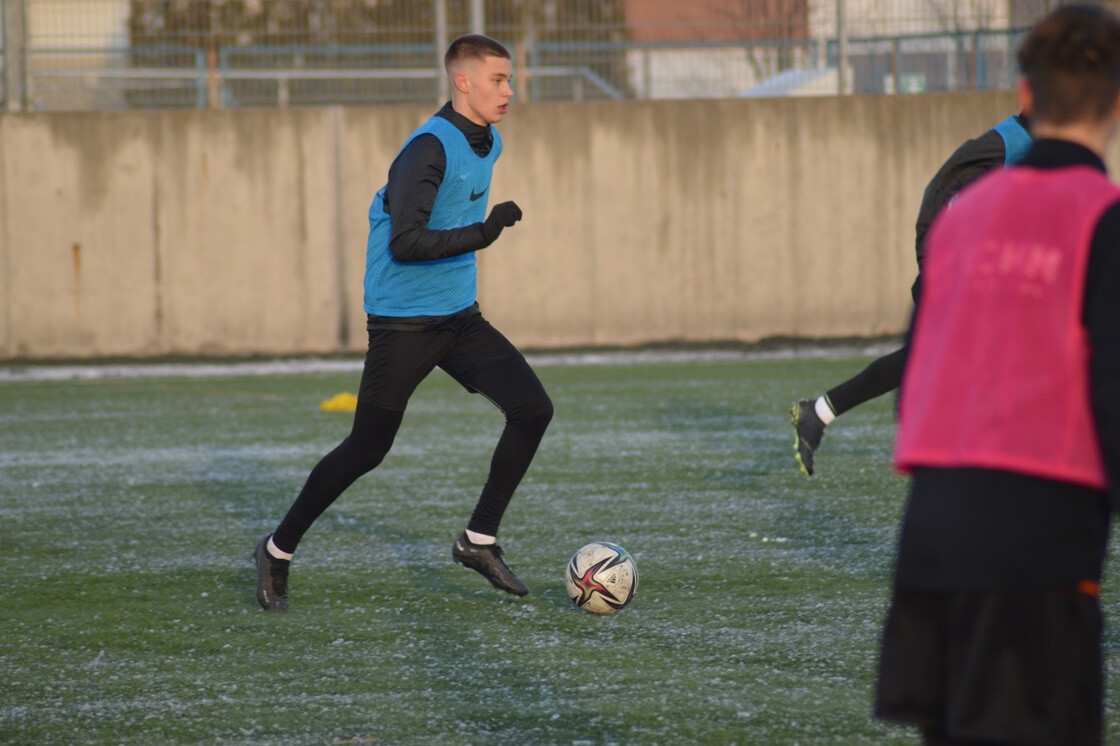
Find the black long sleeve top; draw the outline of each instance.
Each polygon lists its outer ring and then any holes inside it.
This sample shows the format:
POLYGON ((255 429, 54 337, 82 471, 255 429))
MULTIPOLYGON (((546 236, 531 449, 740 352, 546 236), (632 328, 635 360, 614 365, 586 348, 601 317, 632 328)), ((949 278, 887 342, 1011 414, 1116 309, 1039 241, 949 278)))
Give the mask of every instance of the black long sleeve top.
MULTIPOLYGON (((395 159, 389 170, 384 209, 391 217, 390 250, 396 260, 402 262, 430 261, 479 250, 489 246, 481 222, 450 230, 433 230, 428 228, 428 223, 446 167, 446 157, 441 143, 435 135, 425 134, 413 139, 395 159)), ((476 124, 457 112, 447 103, 436 114, 452 123, 463 133, 474 152, 481 157, 487 157, 493 145, 493 135, 490 127, 476 124)))
MULTIPOLYGON (((949 200, 967 186, 993 169, 1005 165, 1006 150, 1003 138, 993 127, 977 137, 962 143, 944 163, 928 184, 924 192, 915 227, 916 240, 915 246, 918 265, 922 263, 925 237, 934 218, 949 200)), ((1024 128, 1028 127, 1028 119, 1020 114, 1015 117, 1024 128)))

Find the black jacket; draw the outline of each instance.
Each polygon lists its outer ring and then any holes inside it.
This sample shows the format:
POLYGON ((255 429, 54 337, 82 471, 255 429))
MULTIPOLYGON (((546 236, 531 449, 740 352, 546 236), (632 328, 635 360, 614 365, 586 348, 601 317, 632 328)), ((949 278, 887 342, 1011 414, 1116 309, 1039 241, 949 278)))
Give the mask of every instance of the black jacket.
MULTIPOLYGON (((1004 164, 1006 152, 1003 137, 994 129, 989 129, 983 134, 962 144, 946 161, 931 180, 925 189, 916 224, 916 254, 919 267, 922 263, 925 236, 933 220, 944 205, 955 195, 972 182, 992 169, 1004 164)), ((1026 119, 1020 115, 1015 118, 1026 128, 1026 119)))

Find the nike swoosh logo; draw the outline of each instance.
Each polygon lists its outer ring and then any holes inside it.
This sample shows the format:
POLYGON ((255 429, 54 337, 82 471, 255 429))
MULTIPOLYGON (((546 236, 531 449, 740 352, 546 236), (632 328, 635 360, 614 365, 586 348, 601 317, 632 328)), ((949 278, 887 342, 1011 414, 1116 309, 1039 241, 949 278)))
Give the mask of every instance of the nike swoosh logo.
POLYGON ((475 193, 472 188, 469 198, 471 202, 476 201, 483 196, 486 192, 488 188, 482 190, 481 192, 475 193))

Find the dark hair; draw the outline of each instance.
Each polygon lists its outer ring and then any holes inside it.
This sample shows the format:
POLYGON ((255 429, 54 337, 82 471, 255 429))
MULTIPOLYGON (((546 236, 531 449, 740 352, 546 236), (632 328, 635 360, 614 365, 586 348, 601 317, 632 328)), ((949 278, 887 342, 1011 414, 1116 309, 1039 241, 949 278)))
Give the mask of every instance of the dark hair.
POLYGON ((1098 6, 1081 4, 1063 6, 1044 17, 1030 32, 1018 52, 1019 69, 1032 89, 1035 118, 1059 125, 1084 120, 1105 121, 1116 105, 1120 90, 1120 20, 1108 9, 1098 6))
POLYGON ((508 49, 498 41, 487 36, 479 34, 466 34, 458 37, 450 44, 444 58, 445 68, 449 70, 453 64, 468 59, 483 60, 487 57, 499 57, 511 60, 511 55, 508 49))

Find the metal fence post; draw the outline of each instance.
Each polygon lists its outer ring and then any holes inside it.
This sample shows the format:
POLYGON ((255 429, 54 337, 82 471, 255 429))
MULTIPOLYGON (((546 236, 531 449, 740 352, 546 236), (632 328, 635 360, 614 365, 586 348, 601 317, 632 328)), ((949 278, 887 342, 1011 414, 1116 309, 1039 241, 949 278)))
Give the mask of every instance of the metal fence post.
POLYGON ((437 87, 437 105, 441 105, 450 98, 449 82, 443 68, 443 56, 449 42, 448 37, 448 21, 446 0, 435 0, 435 56, 437 87))
POLYGON ((471 21, 470 25, 471 33, 478 34, 485 34, 485 23, 484 0, 471 0, 471 21))
POLYGON ((845 5, 844 0, 836 0, 837 36, 837 59, 838 81, 838 95, 845 95, 848 91, 846 71, 848 62, 847 39, 847 32, 845 18, 845 5))
POLYGON ((195 52, 196 90, 196 94, 195 107, 199 109, 207 108, 208 92, 208 75, 206 61, 206 53, 200 50, 195 52))
POLYGON ((4 88, 7 110, 17 112, 27 110, 27 86, 26 25, 25 0, 0 0, 0 13, 2 13, 4 62, 4 88))

